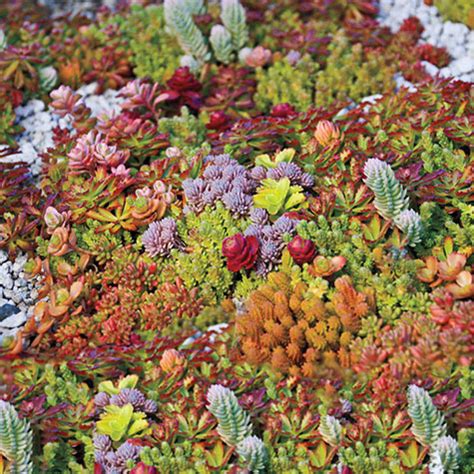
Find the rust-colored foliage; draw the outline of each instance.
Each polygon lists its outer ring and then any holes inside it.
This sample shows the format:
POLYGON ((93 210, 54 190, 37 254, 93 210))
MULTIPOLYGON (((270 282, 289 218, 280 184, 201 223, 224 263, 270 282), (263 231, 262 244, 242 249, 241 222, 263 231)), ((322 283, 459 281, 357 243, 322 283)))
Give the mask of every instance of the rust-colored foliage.
POLYGON ((335 283, 336 290, 330 302, 325 302, 318 296, 310 292, 308 286, 301 282, 293 286, 285 272, 270 273, 267 283, 261 286, 250 295, 246 312, 236 320, 237 330, 240 335, 241 348, 245 358, 249 363, 258 364, 268 362, 279 372, 311 377, 317 374, 321 363, 330 367, 342 366, 346 368, 350 360, 348 348, 354 334, 360 326, 360 319, 368 313, 368 307, 365 296, 354 289, 347 277, 338 278, 335 283))

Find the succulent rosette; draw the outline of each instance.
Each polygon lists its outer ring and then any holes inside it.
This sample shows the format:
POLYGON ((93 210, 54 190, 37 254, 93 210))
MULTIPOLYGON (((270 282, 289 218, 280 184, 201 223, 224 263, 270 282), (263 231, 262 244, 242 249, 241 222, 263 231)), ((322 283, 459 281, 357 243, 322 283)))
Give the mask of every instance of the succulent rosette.
POLYGON ((258 239, 254 236, 248 236, 246 237, 240 233, 239 233, 225 239, 222 244, 222 253, 227 260, 227 268, 233 272, 238 272, 243 269, 249 270, 253 267, 258 257, 259 245, 258 239))

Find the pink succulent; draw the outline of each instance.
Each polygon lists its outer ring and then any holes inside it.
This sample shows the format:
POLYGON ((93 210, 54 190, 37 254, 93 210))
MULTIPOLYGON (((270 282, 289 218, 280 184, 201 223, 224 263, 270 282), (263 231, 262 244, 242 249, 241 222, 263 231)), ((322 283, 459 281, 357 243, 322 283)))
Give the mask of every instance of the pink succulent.
POLYGON ((465 265, 467 260, 466 256, 457 252, 453 252, 448 255, 446 260, 442 262, 439 262, 438 268, 438 272, 440 277, 443 281, 455 281, 458 275, 463 269, 465 265))
POLYGON ((130 175, 130 169, 126 168, 125 165, 121 164, 120 165, 116 167, 112 167, 111 170, 112 175, 119 177, 126 178, 128 178, 130 175))
POLYGON ((65 215, 56 210, 56 208, 50 206, 45 210, 44 220, 48 228, 48 231, 52 231, 63 224, 65 220, 65 215))
POLYGON ((54 108, 57 114, 61 117, 63 117, 68 114, 72 114, 80 100, 80 96, 74 93, 74 91, 68 86, 61 85, 59 88, 51 92, 50 96, 53 100, 50 105, 54 108))
POLYGON ((245 60, 246 64, 251 67, 255 68, 262 67, 268 63, 271 59, 272 55, 271 51, 261 46, 258 46, 252 50, 247 56, 245 60))
POLYGON ((474 279, 472 274, 468 271, 464 270, 459 273, 456 278, 456 283, 451 283, 446 285, 446 289, 453 295, 455 299, 461 299, 474 297, 474 279))

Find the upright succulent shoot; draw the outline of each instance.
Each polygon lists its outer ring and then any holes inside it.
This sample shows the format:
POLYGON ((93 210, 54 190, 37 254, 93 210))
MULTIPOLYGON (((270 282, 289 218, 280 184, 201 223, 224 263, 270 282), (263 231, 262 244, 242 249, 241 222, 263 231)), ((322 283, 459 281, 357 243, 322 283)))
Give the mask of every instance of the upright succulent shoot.
POLYGON ((10 474, 29 474, 33 472, 33 468, 31 460, 32 450, 32 432, 30 427, 30 423, 26 420, 20 419, 14 407, 10 403, 0 400, 0 462, 5 463, 3 472, 10 474))
POLYGON ((222 0, 221 7, 221 18, 224 25, 231 35, 232 39, 232 43, 235 51, 238 51, 246 45, 248 38, 248 29, 246 23, 245 9, 244 9, 239 0, 222 0))

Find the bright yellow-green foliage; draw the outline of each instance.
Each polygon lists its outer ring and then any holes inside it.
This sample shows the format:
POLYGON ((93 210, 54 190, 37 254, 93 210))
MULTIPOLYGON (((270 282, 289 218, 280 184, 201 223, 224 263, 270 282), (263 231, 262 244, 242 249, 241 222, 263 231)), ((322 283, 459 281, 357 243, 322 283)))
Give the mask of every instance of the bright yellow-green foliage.
POLYGON ((277 181, 273 179, 265 179, 261 181, 263 185, 258 189, 257 193, 254 197, 254 203, 257 208, 262 208, 268 211, 269 215, 275 215, 290 211, 294 211, 302 208, 306 200, 301 187, 296 185, 291 186, 290 179, 286 177, 277 181))
POLYGON ((119 407, 115 405, 108 405, 105 409, 106 413, 102 414, 100 421, 98 421, 96 425, 98 433, 109 436, 114 441, 118 441, 128 438, 126 437, 140 436, 148 426, 145 414, 140 412, 134 412, 132 404, 127 404, 122 407, 119 407))
POLYGON ((474 3, 470 0, 435 0, 434 4, 438 9, 443 18, 451 21, 464 23, 472 29, 474 28, 474 3))
POLYGON ((308 58, 303 58, 296 66, 292 66, 285 60, 278 61, 267 69, 258 68, 256 74, 258 82, 255 100, 258 107, 263 110, 267 111, 274 105, 282 103, 290 103, 299 111, 306 110, 313 102, 313 85, 314 75, 318 66, 308 58))
POLYGON ((331 52, 328 58, 326 69, 317 73, 316 86, 316 106, 326 106, 337 100, 345 100, 349 98, 356 101, 376 93, 386 92, 394 88, 392 76, 395 71, 394 65, 388 65, 383 57, 373 52, 365 53, 361 44, 351 45, 348 39, 341 34, 335 36, 330 46, 331 52))

